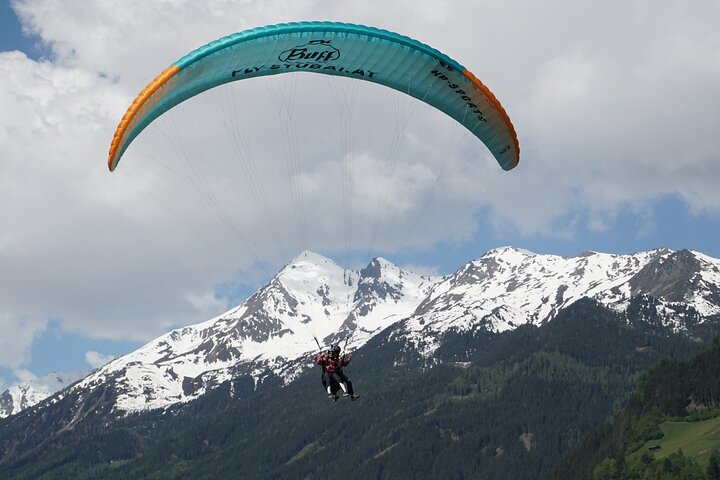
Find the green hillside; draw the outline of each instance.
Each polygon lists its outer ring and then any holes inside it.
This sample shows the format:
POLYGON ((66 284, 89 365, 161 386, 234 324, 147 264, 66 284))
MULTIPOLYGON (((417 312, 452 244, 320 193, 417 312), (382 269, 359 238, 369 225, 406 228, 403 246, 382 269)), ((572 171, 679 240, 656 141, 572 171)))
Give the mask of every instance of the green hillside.
POLYGON ((681 450, 686 457, 698 463, 703 467, 707 467, 711 455, 714 450, 720 450, 720 416, 706 420, 693 422, 683 421, 669 421, 661 423, 659 427, 663 435, 661 439, 648 441, 638 450, 628 456, 628 464, 638 460, 643 453, 648 452, 657 460, 665 458, 681 450))

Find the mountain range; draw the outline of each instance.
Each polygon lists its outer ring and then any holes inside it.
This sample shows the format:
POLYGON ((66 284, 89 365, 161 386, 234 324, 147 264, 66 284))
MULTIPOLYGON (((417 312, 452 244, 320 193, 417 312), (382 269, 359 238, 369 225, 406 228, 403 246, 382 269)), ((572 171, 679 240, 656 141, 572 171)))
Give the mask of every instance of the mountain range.
MULTIPOLYGON (((318 254, 306 250, 286 265, 270 282, 238 306, 213 319, 167 333, 135 351, 103 366, 61 394, 72 395, 103 386, 114 390, 114 411, 129 413, 168 407, 189 402, 235 377, 251 378, 255 388, 267 384, 287 384, 313 365, 311 360, 318 347, 338 343, 350 350, 357 349, 386 328, 394 326, 390 337, 430 360, 446 334, 481 330, 498 333, 528 324, 543 325, 561 309, 582 298, 591 298, 621 314, 631 308, 641 309, 641 319, 688 335, 700 335, 706 321, 720 317, 720 261, 696 251, 660 249, 626 255, 586 252, 574 257, 538 254, 512 247, 494 249, 447 276, 425 276, 412 273, 382 258, 375 258, 360 271, 351 271, 318 254)), ((9 409, 7 399, 18 395, 4 393, 4 413, 14 413, 43 397, 43 393, 26 394, 24 402, 15 401, 9 409)))

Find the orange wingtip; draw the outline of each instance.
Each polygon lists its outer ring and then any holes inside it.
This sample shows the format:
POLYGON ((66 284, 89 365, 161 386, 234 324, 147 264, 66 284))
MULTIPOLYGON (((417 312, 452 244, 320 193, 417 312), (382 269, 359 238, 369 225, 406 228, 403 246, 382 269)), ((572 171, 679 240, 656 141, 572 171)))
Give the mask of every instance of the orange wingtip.
POLYGON ((123 138, 131 122, 137 113, 154 93, 163 86, 166 82, 180 71, 180 67, 175 64, 167 68, 156 77, 142 90, 131 104, 126 112, 123 116, 114 134, 108 157, 108 166, 110 171, 114 171, 120 158, 116 158, 123 138))
POLYGON ((472 73, 466 69, 462 73, 467 78, 487 97, 490 103, 494 106, 509 129, 510 130, 515 149, 515 161, 513 166, 506 170, 514 168, 519 164, 519 155, 520 151, 519 147, 519 143, 515 129, 507 113, 493 93, 472 73))

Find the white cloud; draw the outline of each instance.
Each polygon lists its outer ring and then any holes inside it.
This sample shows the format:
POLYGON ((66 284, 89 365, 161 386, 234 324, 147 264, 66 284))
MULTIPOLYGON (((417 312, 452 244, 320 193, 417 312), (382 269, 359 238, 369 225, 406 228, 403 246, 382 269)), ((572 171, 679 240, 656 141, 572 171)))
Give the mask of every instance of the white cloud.
POLYGON ((18 368, 13 372, 20 382, 29 382, 33 380, 37 379, 37 376, 30 371, 22 368, 18 368))
POLYGON ((437 266, 419 264, 415 263, 401 265, 401 268, 407 271, 410 271, 415 273, 421 275, 428 277, 433 276, 438 276, 443 274, 437 266))
POLYGON ((94 351, 87 351, 85 354, 85 361, 93 368, 99 368, 112 361, 115 357, 112 355, 101 354, 101 353, 94 351))
POLYGON ((187 300, 196 312, 200 312, 198 318, 210 318, 211 316, 219 311, 227 310, 230 306, 226 299, 218 298, 214 291, 209 291, 200 295, 193 293, 187 294, 187 300))
POLYGON ((48 317, 59 318, 64 327, 93 337, 146 340, 174 326, 199 321, 223 311, 228 300, 207 292, 226 283, 250 284, 270 274, 302 248, 342 254, 348 249, 395 251, 463 241, 477 235, 477 211, 487 212, 496 231, 516 235, 572 236, 578 224, 595 232, 611 229, 618 213, 629 208, 641 212, 654 200, 670 195, 683 198, 695 214, 720 215, 720 138, 716 133, 720 93, 720 33, 715 25, 720 6, 712 1, 655 5, 641 1, 601 3, 457 1, 337 2, 295 1, 194 2, 25 0, 13 2, 28 28, 50 44, 54 59, 36 62, 17 52, 0 52, 0 274, 0 322, 16 334, 0 339, 0 364, 17 367, 28 360, 28 347, 48 317), (374 25, 421 39, 458 59, 491 87, 506 107, 520 136, 521 164, 514 172, 500 172, 485 150, 440 113, 398 94, 363 82, 346 83, 302 75, 252 81, 210 93, 176 108, 141 134, 114 175, 107 172, 104 162, 113 130, 135 94, 163 68, 192 49, 223 35, 262 24, 322 18, 374 25), (293 105, 297 144, 286 150, 274 93, 294 85, 296 94, 280 99, 293 105), (355 93, 352 136, 344 136, 338 102, 355 93), (247 144, 234 145, 226 127, 235 119, 247 144), (401 141, 395 169, 386 167, 395 133, 401 141), (296 154, 298 170, 288 173, 287 153, 296 154), (351 158, 352 176, 343 177, 343 159, 351 158))
POLYGON ((8 310, 9 302, 3 302, 5 305, 0 313, 0 331, 4 333, 0 337, 0 367, 6 367, 15 370, 31 360, 30 348, 35 337, 45 329, 47 322, 42 319, 33 318, 14 312, 8 310))

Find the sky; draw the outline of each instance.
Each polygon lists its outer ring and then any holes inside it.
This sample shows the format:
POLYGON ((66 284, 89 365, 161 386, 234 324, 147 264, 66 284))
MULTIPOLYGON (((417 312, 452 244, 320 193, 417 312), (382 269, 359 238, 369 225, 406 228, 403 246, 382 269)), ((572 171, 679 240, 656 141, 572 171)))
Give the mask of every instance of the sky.
POLYGON ((696 250, 720 258, 720 133, 720 1, 672 1, 394 0, 351 2, 308 0, 109 1, 10 0, 0 5, 0 389, 54 371, 92 369, 176 327, 205 321, 240 303, 305 248, 357 270, 378 255, 419 273, 448 274, 494 247, 512 245, 539 253, 572 256, 588 250, 625 254, 661 247, 696 250), (136 94, 165 67, 194 49, 220 37, 257 26, 301 20, 329 20, 370 25, 407 35, 430 45, 466 66, 494 92, 511 117, 520 141, 520 165, 508 173, 499 168, 483 145, 449 118, 416 100, 370 83, 318 75, 290 74, 236 82, 200 95, 167 112, 137 138, 114 173, 107 171, 107 151, 117 124, 136 94))

